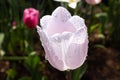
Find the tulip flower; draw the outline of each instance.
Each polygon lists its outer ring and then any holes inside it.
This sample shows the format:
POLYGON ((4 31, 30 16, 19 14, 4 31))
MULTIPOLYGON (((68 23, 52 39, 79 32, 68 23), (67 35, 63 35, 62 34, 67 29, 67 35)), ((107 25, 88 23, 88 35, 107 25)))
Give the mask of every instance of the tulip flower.
POLYGON ((87 3, 91 5, 95 5, 101 3, 102 0, 86 0, 87 3))
POLYGON ((53 0, 56 1, 63 2, 67 2, 69 7, 73 8, 74 10, 76 7, 78 2, 82 0, 53 0))
POLYGON ((46 55, 45 53, 45 57, 53 67, 61 71, 67 70, 71 70, 75 69, 79 67, 83 64, 86 59, 88 48, 88 39, 87 28, 84 22, 84 19, 76 15, 75 16, 71 16, 71 14, 63 7, 58 7, 53 11, 52 15, 47 15, 41 18, 40 22, 41 26, 42 27, 37 26, 37 31, 40 37, 41 43, 42 41, 42 47, 43 45, 46 55))
POLYGON ((35 28, 39 21, 38 22, 39 16, 39 11, 33 8, 28 8, 24 10, 23 19, 24 24, 29 28, 35 28))

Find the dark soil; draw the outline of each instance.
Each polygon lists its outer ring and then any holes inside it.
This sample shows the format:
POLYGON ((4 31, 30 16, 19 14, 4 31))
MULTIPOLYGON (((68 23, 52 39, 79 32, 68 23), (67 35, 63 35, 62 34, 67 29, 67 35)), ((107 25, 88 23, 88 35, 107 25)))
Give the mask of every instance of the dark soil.
POLYGON ((95 48, 89 52, 88 61, 87 59, 88 63, 88 69, 83 78, 83 80, 120 80, 120 51, 110 48, 95 48))

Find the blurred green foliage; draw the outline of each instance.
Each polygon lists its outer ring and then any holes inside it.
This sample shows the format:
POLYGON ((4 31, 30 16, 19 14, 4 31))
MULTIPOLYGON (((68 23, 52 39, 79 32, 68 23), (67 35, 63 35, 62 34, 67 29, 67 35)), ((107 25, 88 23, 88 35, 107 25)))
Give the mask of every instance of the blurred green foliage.
POLYGON ((110 7, 108 12, 109 16, 109 20, 111 24, 111 32, 112 46, 119 49, 120 49, 120 44, 119 46, 120 38, 120 30, 119 32, 120 28, 120 8, 119 10, 120 6, 120 0, 110 0, 110 7))
MULTIPOLYGON (((41 45, 39 39, 38 35, 35 29, 33 30, 28 29, 23 23, 22 18, 24 9, 30 7, 32 7, 38 9, 40 12, 40 18, 45 15, 50 15, 55 8, 61 5, 59 2, 56 2, 52 0, 0 0, 0 47, 0 61, 5 60, 9 61, 9 63, 14 63, 9 65, 11 66, 4 72, 6 76, 6 78, 1 78, 0 80, 4 79, 7 80, 49 80, 49 78, 45 75, 41 73, 44 73, 44 67, 41 66, 47 65, 44 63, 40 64, 41 61, 44 60, 42 55, 40 55, 41 53, 43 54, 43 49, 40 45, 41 45), (17 67, 21 67, 19 66, 15 66, 19 64, 21 65, 28 71, 28 75, 19 76, 17 75, 22 75, 18 72, 17 71, 17 67), (35 48, 36 43, 38 47, 39 46, 39 50, 38 52, 35 48), (12 24, 15 22, 17 24, 12 24), (21 62, 22 60, 22 64, 21 62)), ((99 45, 100 46, 106 46, 106 44, 112 47, 119 48, 120 48, 119 41, 120 43, 120 8, 120 0, 109 0, 107 4, 101 3, 102 4, 92 6, 86 3, 85 1, 81 0, 81 2, 79 2, 77 7, 76 9, 72 9, 67 6, 67 3, 62 4, 72 13, 70 14, 76 14, 84 18, 86 22, 86 24, 88 28, 89 35, 96 34, 96 36, 98 39, 102 39, 102 42, 92 45, 93 46, 99 45)), ((73 80, 80 80, 85 72, 87 68, 87 64, 84 64, 84 65, 77 69, 71 72, 73 73, 72 76, 73 80)))

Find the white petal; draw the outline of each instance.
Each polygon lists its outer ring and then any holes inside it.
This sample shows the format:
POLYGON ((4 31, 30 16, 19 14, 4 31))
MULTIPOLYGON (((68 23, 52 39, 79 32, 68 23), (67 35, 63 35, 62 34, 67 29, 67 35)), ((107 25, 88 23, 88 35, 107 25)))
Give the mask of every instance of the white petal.
POLYGON ((69 22, 64 22, 64 23, 57 20, 53 18, 52 17, 51 22, 50 20, 47 26, 46 32, 47 32, 49 36, 53 35, 57 33, 61 33, 62 34, 64 32, 75 32, 76 30, 74 26, 69 22), (59 24, 59 25, 58 26, 58 24, 59 24))
MULTIPOLYGON (((56 64, 54 63, 56 63, 55 59, 57 59, 56 55, 53 54, 55 54, 53 48, 52 48, 50 43, 46 34, 43 30, 40 29, 40 27, 37 27, 37 31, 40 37, 41 43, 42 41, 42 46, 43 46, 46 54, 45 55, 46 60, 48 60, 51 65, 56 68, 57 68, 56 64)), ((62 63, 61 62, 61 64, 62 64, 62 63)), ((61 66, 60 65, 60 67, 61 67, 61 66)))
POLYGON ((71 69, 75 69, 79 67, 83 64, 85 60, 87 55, 88 45, 88 38, 86 30, 82 29, 80 30, 74 34, 72 38, 71 37, 71 41, 67 52, 65 59, 66 59, 65 62, 66 60, 66 65, 71 69))
POLYGON ((65 58, 66 60, 65 59, 66 63, 66 64, 69 68, 70 69, 75 69, 81 66, 84 62, 86 58, 87 54, 87 44, 85 47, 85 44, 81 44, 71 43, 71 44, 68 49, 68 52, 66 53, 68 53, 65 58))
POLYGON ((77 4, 77 2, 73 2, 68 4, 69 6, 70 7, 74 9, 76 8, 77 4))
POLYGON ((77 30, 71 39, 71 41, 72 43, 83 44, 85 41, 86 38, 87 40, 88 36, 86 28, 79 28, 81 29, 77 30))
POLYGON ((47 27, 47 25, 51 19, 51 16, 49 15, 45 15, 47 16, 42 17, 42 19, 40 19, 40 23, 43 29, 46 29, 47 27))
POLYGON ((59 7, 57 8, 53 11, 52 16, 59 20, 59 21, 66 22, 71 16, 71 15, 68 11, 68 10, 63 7, 59 7))
POLYGON ((55 0, 53 1, 64 2, 69 2, 69 0, 55 0))
POLYGON ((86 27, 85 24, 84 19, 78 16, 74 16, 70 18, 69 21, 70 22, 72 23, 74 27, 78 30, 79 28, 83 28, 86 27))
POLYGON ((62 34, 57 34, 51 37, 50 39, 50 43, 52 47, 54 53, 51 54, 56 55, 56 57, 57 59, 53 58, 55 57, 51 57, 55 60, 55 64, 57 67, 56 68, 62 71, 68 69, 65 62, 65 55, 67 51, 69 45, 67 44, 69 44, 69 40, 72 34, 73 33, 65 32, 61 35, 62 34), (61 64, 62 64, 62 65, 61 66, 61 64))
POLYGON ((68 47, 69 40, 72 34, 73 33, 68 32, 64 32, 61 36, 61 34, 57 34, 51 37, 48 37, 44 31, 39 27, 37 25, 37 32, 39 33, 41 42, 42 42, 42 47, 43 45, 46 55, 45 53, 45 57, 49 62, 52 66, 61 71, 63 71, 67 69, 67 66, 65 65, 65 61, 64 57, 68 47))

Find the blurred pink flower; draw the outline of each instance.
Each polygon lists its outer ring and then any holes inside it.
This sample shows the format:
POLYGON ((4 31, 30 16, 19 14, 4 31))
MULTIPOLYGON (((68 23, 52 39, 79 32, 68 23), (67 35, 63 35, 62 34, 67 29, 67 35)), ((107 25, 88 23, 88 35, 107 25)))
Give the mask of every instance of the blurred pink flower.
POLYGON ((28 8, 24 10, 23 19, 25 25, 29 28, 35 28, 38 23, 39 15, 39 11, 33 8, 28 8))
POLYGON ((40 39, 44 48, 46 54, 45 57, 49 62, 52 66, 61 71, 75 69, 81 66, 84 62, 86 58, 88 49, 88 39, 87 28, 84 22, 84 19, 76 15, 75 16, 71 16, 71 15, 66 9, 62 7, 58 7, 58 8, 54 10, 51 16, 49 15, 44 16, 40 21, 42 28, 38 26, 37 27, 37 31, 40 37, 40 39))
POLYGON ((12 28, 15 29, 16 29, 16 25, 17 25, 16 21, 13 21, 12 24, 12 28))
POLYGON ((12 24, 12 26, 16 26, 17 22, 16 24, 16 21, 13 21, 12 24))
POLYGON ((91 5, 95 5, 101 3, 102 0, 86 0, 87 3, 91 5))

